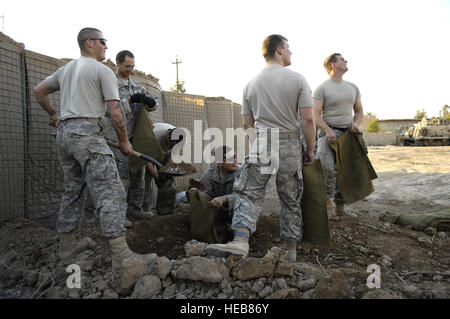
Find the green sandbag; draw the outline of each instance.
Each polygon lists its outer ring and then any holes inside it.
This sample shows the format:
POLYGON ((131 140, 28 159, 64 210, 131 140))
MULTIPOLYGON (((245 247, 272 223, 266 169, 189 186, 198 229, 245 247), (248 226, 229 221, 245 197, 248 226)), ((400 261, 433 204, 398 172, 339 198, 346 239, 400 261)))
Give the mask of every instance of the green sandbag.
POLYGON ((306 242, 317 245, 329 246, 330 233, 329 230, 327 210, 326 186, 320 159, 316 159, 311 165, 303 167, 302 171, 303 175, 303 193, 301 205, 303 220, 303 241, 306 242))
MULTIPOLYGON (((145 107, 141 107, 138 120, 137 121, 135 129, 135 134, 132 140, 132 145, 134 150, 141 153, 149 156, 161 162, 164 157, 164 152, 159 144, 153 131, 154 126, 148 112, 145 107)), ((148 162, 141 159, 133 156, 129 158, 129 168, 132 173, 136 173, 148 162)))
POLYGON ((156 211, 158 215, 167 215, 172 213, 175 206, 175 200, 177 191, 172 182, 168 181, 159 187, 158 185, 158 194, 157 198, 156 211))
POLYGON ((440 230, 445 231, 450 231, 450 207, 443 208, 433 211, 422 213, 415 213, 411 214, 405 213, 398 216, 395 223, 404 226, 412 226, 412 229, 418 231, 422 231, 428 227, 433 227, 440 230))
POLYGON ((192 238, 202 242, 210 243, 211 244, 216 243, 220 243, 220 239, 216 231, 214 224, 214 220, 215 212, 213 208, 209 206, 209 197, 201 191, 195 191, 197 192, 188 193, 190 203, 191 211, 190 227, 191 233, 192 238))
POLYGON ((336 156, 336 163, 338 172, 337 177, 337 183, 339 191, 346 205, 363 199, 371 194, 374 190, 372 179, 376 178, 376 174, 368 158, 364 143, 359 139, 362 138, 362 133, 351 134, 348 130, 337 138, 336 142, 331 143, 330 146, 335 152, 336 156))

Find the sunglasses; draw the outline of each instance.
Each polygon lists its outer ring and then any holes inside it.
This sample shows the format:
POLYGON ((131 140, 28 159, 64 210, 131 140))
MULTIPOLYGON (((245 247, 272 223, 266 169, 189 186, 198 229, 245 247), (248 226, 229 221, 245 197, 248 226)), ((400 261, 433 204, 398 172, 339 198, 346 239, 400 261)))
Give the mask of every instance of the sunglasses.
POLYGON ((99 40, 102 45, 105 46, 106 44, 106 42, 107 40, 103 38, 96 38, 92 39, 85 39, 85 41, 87 40, 91 40, 96 41, 94 40, 99 40))

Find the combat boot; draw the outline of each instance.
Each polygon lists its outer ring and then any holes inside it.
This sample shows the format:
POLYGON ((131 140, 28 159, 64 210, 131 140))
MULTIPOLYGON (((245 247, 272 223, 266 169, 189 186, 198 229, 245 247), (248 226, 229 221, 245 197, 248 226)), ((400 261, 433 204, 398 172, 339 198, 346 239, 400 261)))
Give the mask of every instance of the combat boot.
POLYGON ((70 232, 68 233, 60 233, 59 236, 60 243, 59 244, 59 257, 61 261, 66 261, 74 257, 83 251, 95 245, 94 241, 91 238, 87 237, 77 240, 76 237, 75 232, 70 232))
POLYGON ((338 216, 344 216, 345 214, 344 203, 340 202, 339 203, 335 203, 336 206, 335 211, 335 215, 338 216))
POLYGON ((295 242, 289 242, 285 241, 282 245, 282 249, 287 253, 285 257, 285 260, 291 263, 295 263, 297 258, 297 253, 296 249, 297 247, 297 243, 295 242))
POLYGON ((111 249, 112 255, 112 268, 113 272, 118 272, 123 266, 122 261, 128 258, 136 259, 138 263, 146 264, 145 259, 148 255, 140 255, 133 252, 128 246, 124 235, 116 238, 109 240, 109 244, 111 249))
POLYGON ((130 217, 140 219, 149 219, 155 215, 152 211, 148 211, 140 210, 138 211, 127 211, 127 217, 130 217))
POLYGON ((248 241, 249 241, 250 231, 246 228, 241 229, 237 229, 234 234, 234 240, 225 244, 211 244, 206 247, 206 252, 207 254, 219 257, 227 257, 231 255, 242 256, 245 258, 248 254, 249 250, 249 246, 248 241))

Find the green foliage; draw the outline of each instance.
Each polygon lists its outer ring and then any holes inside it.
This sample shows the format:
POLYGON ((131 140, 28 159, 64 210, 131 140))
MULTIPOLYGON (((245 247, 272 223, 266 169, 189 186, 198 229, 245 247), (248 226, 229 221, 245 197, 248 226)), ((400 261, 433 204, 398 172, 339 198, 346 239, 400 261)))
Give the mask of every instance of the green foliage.
POLYGON ((379 131, 378 123, 376 118, 373 118, 369 124, 366 131, 369 133, 374 133, 379 131))
POLYGON ((186 92, 186 89, 184 87, 185 81, 178 81, 180 82, 176 83, 170 87, 170 90, 171 92, 184 93, 186 92))
POLYGON ((425 110, 423 109, 419 110, 417 110, 415 115, 414 118, 414 119, 421 120, 422 120, 422 118, 427 116, 427 114, 425 110))

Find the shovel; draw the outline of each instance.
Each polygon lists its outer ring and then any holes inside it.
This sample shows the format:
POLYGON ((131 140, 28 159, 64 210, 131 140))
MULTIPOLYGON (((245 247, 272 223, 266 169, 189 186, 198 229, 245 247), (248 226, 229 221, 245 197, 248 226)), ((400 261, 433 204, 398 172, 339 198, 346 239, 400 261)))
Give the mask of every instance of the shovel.
MULTIPOLYGON (((133 150, 132 155, 139 158, 149 162, 155 165, 159 173, 169 174, 175 176, 182 176, 192 174, 197 172, 196 168, 193 165, 185 163, 176 164, 174 163, 169 163, 163 166, 160 162, 153 158, 149 156, 133 150)), ((112 147, 120 150, 120 146, 117 144, 107 140, 107 144, 112 147)))

